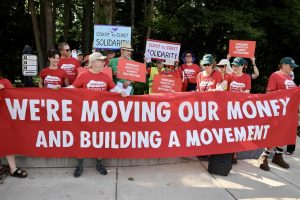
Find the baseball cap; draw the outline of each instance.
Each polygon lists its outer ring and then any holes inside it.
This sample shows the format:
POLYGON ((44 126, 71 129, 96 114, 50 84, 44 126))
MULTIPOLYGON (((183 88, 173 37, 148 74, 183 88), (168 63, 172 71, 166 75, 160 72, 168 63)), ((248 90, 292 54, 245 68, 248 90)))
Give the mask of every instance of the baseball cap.
POLYGON ((285 57, 280 60, 280 64, 289 64, 292 68, 296 68, 300 66, 296 64, 294 60, 295 59, 293 59, 290 57, 285 57))
POLYGON ((99 52, 94 52, 96 53, 92 53, 89 57, 89 66, 90 66, 93 64, 91 63, 97 60, 103 60, 107 57, 105 56, 104 56, 99 52))
POLYGON ((120 47, 120 49, 125 49, 126 50, 133 51, 132 47, 130 46, 132 45, 126 42, 123 42, 120 47))
POLYGON ((243 66, 245 63, 244 59, 240 57, 235 57, 237 58, 234 58, 233 62, 230 64, 238 66, 243 66))
POLYGON ((213 64, 214 62, 214 57, 210 54, 205 54, 202 59, 200 63, 202 65, 209 64, 213 64))

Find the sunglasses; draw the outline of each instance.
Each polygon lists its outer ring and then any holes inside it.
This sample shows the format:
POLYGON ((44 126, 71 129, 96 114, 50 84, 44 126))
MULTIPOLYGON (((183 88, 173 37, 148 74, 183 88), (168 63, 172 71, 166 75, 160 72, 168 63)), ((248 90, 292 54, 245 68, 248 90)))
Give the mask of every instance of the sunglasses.
POLYGON ((203 66, 207 67, 205 66, 211 66, 211 64, 204 64, 203 66))
POLYGON ((70 49, 65 49, 64 51, 68 52, 72 50, 70 49))
POLYGON ((225 68, 227 66, 225 65, 218 65, 219 68, 225 68))

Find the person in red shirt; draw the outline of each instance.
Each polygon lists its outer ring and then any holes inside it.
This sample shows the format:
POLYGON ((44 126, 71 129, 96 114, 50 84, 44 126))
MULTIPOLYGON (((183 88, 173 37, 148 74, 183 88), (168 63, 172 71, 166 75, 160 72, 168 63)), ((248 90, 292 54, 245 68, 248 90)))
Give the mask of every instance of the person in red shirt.
POLYGON ((56 88, 60 88, 64 86, 68 86, 69 84, 69 80, 66 72, 58 67, 58 65, 60 57, 60 53, 58 50, 54 49, 50 49, 47 53, 47 57, 49 61, 49 67, 43 69, 40 73, 40 78, 39 87, 42 88, 50 88, 54 89, 56 88))
POLYGON ((161 74, 169 77, 177 78, 181 78, 180 73, 176 68, 174 65, 174 63, 172 63, 172 61, 167 60, 164 62, 163 63, 165 67, 163 71, 162 70, 161 74))
POLYGON ((60 43, 58 46, 59 49, 61 54, 61 58, 57 66, 66 71, 67 75, 68 75, 70 84, 72 84, 76 78, 78 74, 78 69, 80 66, 80 65, 79 61, 75 58, 71 57, 71 50, 68 44, 66 43, 60 43))
MULTIPOLYGON (((77 79, 73 82, 74 83, 66 88, 85 88, 90 90, 99 91, 108 91, 121 93, 121 97, 126 97, 126 94, 122 91, 117 88, 111 77, 104 73, 102 71, 104 67, 105 62, 104 60, 106 57, 101 54, 102 53, 97 52, 92 54, 89 57, 89 67, 88 71, 84 72, 79 76, 78 75, 77 79)), ((78 159, 78 165, 75 169, 73 174, 76 178, 77 177, 81 176, 83 169, 83 159, 78 159)), ((106 168, 104 165, 101 161, 101 159, 97 160, 96 168, 99 173, 106 176, 107 172, 106 168)))
MULTIPOLYGON (((15 156, 13 155, 8 155, 10 156, 6 156, 10 169, 10 176, 14 177, 23 178, 27 177, 27 173, 26 171, 16 167, 16 163, 15 156)), ((7 88, 13 88, 13 86, 9 80, 2 77, 0 77, 0 90, 7 88)))
POLYGON ((212 55, 211 54, 208 54, 204 55, 200 63, 203 67, 204 69, 204 71, 200 72, 197 76, 197 86, 196 91, 205 92, 209 91, 213 91, 218 90, 219 85, 220 85, 223 80, 221 72, 213 69, 213 64, 214 66, 215 61, 212 55))
MULTIPOLYGON (((271 74, 271 75, 268 82, 267 91, 268 93, 273 91, 289 89, 297 87, 292 78, 290 75, 291 74, 293 69, 299 67, 291 57, 285 57, 280 60, 279 69, 279 70, 271 74)), ((286 169, 290 167, 288 163, 285 162, 282 155, 283 153, 283 147, 278 147, 278 146, 273 150, 275 150, 275 154, 271 162, 281 167, 286 169)), ((269 171, 270 171, 270 168, 268 164, 268 159, 270 152, 273 148, 266 148, 260 157, 259 160, 260 165, 259 166, 262 170, 269 171)))
POLYGON ((233 68, 233 73, 230 75, 226 76, 225 80, 228 84, 228 90, 234 92, 241 92, 250 93, 251 87, 251 79, 249 75, 244 73, 243 72, 243 67, 244 59, 242 58, 237 57, 233 60, 232 64, 233 68))
POLYGON ((197 76, 200 72, 201 71, 199 66, 198 65, 193 63, 193 62, 195 59, 192 52, 190 51, 186 51, 183 55, 184 64, 181 65, 178 69, 182 79, 184 80, 183 85, 182 91, 194 91, 196 90, 197 82, 196 78, 197 76))
MULTIPOLYGON (((222 83, 223 89, 226 90, 234 92, 239 92, 250 93, 251 87, 251 79, 249 75, 244 73, 243 72, 244 63, 244 59, 239 57, 237 57, 232 61, 233 72, 232 74, 228 74, 225 72, 224 81, 222 83)), ((235 152, 233 155, 232 162, 232 164, 237 164, 237 156, 235 152)), ((221 68, 224 70, 226 66, 226 64, 224 68, 221 68)), ((225 59, 223 60, 227 60, 228 61, 229 60, 225 59)))

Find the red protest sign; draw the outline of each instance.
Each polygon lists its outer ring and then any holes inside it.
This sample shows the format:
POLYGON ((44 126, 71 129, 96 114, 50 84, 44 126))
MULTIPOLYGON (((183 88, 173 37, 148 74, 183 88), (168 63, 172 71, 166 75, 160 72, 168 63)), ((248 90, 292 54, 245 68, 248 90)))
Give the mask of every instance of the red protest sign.
POLYGON ((229 54, 234 57, 252 58, 255 57, 255 53, 256 41, 250 41, 234 40, 230 40, 229 45, 229 54))
POLYGON ((146 65, 138 62, 125 59, 119 59, 118 64, 118 68, 119 74, 118 78, 125 79, 133 81, 142 82, 146 82, 146 65))
POLYGON ((163 75, 155 75, 153 81, 152 88, 152 92, 155 93, 165 93, 176 92, 180 92, 182 88, 182 83, 180 78, 176 78, 170 77, 163 75))

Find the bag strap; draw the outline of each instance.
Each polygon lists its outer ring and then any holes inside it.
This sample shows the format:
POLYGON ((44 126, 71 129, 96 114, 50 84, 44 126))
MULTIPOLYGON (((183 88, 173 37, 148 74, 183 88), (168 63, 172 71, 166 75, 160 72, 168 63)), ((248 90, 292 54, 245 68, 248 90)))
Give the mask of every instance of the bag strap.
POLYGON ((215 70, 214 69, 211 75, 210 74, 210 79, 207 83, 204 89, 205 92, 209 83, 212 79, 213 73, 214 75, 215 70))

